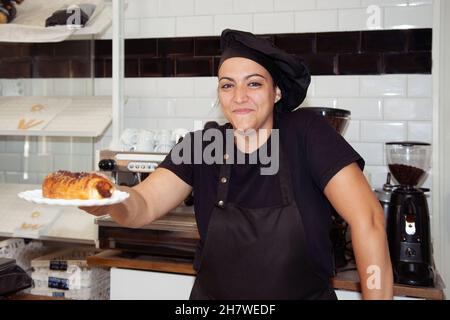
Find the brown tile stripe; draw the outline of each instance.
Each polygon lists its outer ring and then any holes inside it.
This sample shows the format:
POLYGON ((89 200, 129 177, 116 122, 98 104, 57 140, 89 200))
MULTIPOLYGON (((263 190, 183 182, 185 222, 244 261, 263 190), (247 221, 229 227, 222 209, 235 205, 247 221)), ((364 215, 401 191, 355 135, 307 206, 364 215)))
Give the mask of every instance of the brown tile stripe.
MULTIPOLYGON (((355 75, 412 73, 430 74, 431 70, 432 29, 400 30, 283 34, 261 35, 288 52, 298 54, 305 60, 313 75, 355 75)), ((94 76, 99 77, 111 77, 112 69, 111 65, 112 45, 111 40, 98 40, 93 42, 76 40, 59 43, 30 44, 26 43, 12 44, 0 42, 0 78, 90 77, 91 73, 91 54, 94 58, 94 76)), ((125 47, 126 56, 125 63, 125 77, 199 77, 216 75, 220 54, 220 44, 219 37, 184 37, 178 38, 144 39, 127 39, 125 47)))

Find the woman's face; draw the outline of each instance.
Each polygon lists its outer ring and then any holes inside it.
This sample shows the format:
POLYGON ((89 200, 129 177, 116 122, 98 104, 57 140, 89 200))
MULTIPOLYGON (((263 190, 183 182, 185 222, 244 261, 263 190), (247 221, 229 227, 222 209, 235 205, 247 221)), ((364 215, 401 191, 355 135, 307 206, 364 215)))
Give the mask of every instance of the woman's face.
POLYGON ((272 129, 273 125, 273 115, 274 103, 278 101, 281 97, 281 93, 278 87, 274 86, 273 80, 270 74, 264 67, 250 59, 238 57, 234 57, 224 61, 218 72, 219 83, 218 88, 218 94, 223 113, 236 130, 243 131, 265 129, 272 129))

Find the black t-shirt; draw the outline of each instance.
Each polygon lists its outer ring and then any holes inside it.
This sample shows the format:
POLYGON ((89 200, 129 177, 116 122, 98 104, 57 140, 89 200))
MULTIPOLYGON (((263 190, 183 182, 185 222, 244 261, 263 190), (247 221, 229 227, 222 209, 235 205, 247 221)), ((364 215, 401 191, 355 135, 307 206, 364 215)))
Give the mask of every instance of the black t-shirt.
MULTIPOLYGON (((354 162, 363 170, 365 164, 363 159, 329 123, 322 117, 310 111, 300 109, 291 113, 282 115, 276 122, 275 128, 279 128, 279 135, 281 142, 281 150, 287 159, 293 183, 295 200, 303 220, 309 255, 317 274, 327 281, 332 274, 332 249, 329 235, 331 223, 331 209, 330 204, 323 192, 330 179, 344 167, 354 162)), ((211 213, 217 199, 217 189, 219 182, 219 164, 193 164, 193 154, 190 164, 174 164, 171 155, 173 150, 158 167, 169 169, 194 189, 194 208, 200 236, 200 247, 205 238, 211 213)), ((233 164, 230 177, 229 193, 227 201, 236 203, 243 207, 253 208, 274 206, 282 203, 278 173, 274 175, 260 175, 261 163, 251 164, 233 164)), ((193 139, 186 139, 179 143, 190 144, 193 148, 193 139)), ((231 126, 227 124, 218 128, 223 132, 231 126)), ((270 152, 271 138, 266 143, 270 152)), ((240 152, 235 146, 235 155, 240 152)), ((203 148, 209 144, 204 142, 203 148)), ((246 155, 247 160, 251 155, 246 155)))

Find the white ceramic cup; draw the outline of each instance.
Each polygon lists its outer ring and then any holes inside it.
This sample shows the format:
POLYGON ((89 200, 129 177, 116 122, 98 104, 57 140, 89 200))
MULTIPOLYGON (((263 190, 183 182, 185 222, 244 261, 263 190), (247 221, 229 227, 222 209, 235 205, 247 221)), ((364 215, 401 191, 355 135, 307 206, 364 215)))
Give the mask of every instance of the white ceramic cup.
POLYGON ((135 151, 146 152, 152 152, 154 151, 155 143, 155 135, 153 131, 143 129, 139 131, 139 132, 137 141, 135 151))
POLYGON ((123 131, 123 132, 120 138, 120 143, 121 141, 123 151, 134 151, 138 142, 139 136, 139 130, 137 129, 132 128, 128 128, 123 131))
POLYGON ((172 135, 171 131, 166 129, 161 129, 163 130, 159 130, 156 136, 157 143, 156 144, 155 151, 157 152, 164 153, 168 153, 172 149, 175 144, 175 143, 172 139, 172 135))

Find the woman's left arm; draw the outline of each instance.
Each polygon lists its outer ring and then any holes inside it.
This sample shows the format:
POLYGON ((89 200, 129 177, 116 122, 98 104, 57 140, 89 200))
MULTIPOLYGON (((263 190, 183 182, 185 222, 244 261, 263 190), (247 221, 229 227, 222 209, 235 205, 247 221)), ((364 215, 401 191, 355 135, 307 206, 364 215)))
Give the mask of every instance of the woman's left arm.
POLYGON ((351 232, 352 243, 361 284, 362 294, 364 299, 392 299, 393 295, 393 280, 392 269, 386 235, 385 227, 384 212, 379 202, 367 181, 364 175, 356 163, 352 163, 339 171, 328 183, 325 188, 324 192, 330 202, 336 210, 347 222, 350 226, 351 232))

